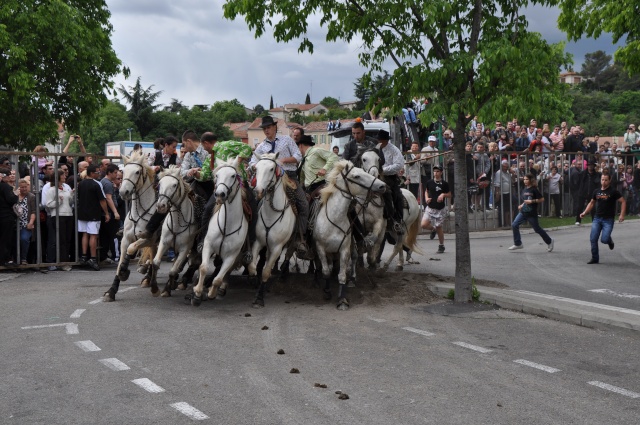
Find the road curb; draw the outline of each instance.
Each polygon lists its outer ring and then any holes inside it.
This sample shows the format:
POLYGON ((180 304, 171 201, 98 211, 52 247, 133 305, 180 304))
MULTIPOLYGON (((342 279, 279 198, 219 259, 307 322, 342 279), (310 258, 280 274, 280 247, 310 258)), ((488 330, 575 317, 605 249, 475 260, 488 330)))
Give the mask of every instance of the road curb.
MULTIPOLYGON (((502 308, 508 309, 587 327, 606 330, 619 330, 632 331, 636 336, 640 329, 640 311, 544 294, 525 291, 485 287, 479 286, 480 301, 488 301, 502 308)), ((429 285, 430 289, 435 293, 441 296, 446 296, 450 290, 454 288, 453 284, 438 283, 429 285)))

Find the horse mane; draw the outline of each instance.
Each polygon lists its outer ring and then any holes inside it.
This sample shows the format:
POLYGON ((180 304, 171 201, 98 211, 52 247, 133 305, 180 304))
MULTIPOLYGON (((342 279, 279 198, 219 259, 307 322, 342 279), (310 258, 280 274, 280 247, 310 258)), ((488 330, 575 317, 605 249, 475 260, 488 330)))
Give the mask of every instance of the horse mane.
POLYGON ((167 175, 171 175, 175 177, 179 180, 181 185, 186 188, 187 192, 188 193, 192 191, 191 185, 187 184, 182 177, 180 173, 181 167, 175 165, 171 165, 158 173, 158 179, 160 180, 167 175))
POLYGON ((142 166, 147 174, 147 175, 152 181, 155 176, 155 171, 148 164, 146 155, 141 151, 133 151, 130 157, 123 156, 124 161, 125 165, 129 163, 136 163, 142 166))
POLYGON ((333 169, 326 175, 325 180, 327 184, 320 192, 321 199, 321 203, 325 204, 332 194, 333 194, 337 191, 336 184, 337 179, 341 174, 344 169, 350 166, 353 167, 353 163, 347 160, 340 160, 334 164, 333 169))

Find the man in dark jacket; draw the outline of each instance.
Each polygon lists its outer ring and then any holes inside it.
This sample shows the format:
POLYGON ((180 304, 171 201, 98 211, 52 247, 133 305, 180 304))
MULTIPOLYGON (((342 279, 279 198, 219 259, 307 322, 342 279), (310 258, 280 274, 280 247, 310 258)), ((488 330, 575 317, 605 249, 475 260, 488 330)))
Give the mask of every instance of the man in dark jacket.
POLYGON ((18 202, 19 198, 13 191, 14 188, 6 181, 11 173, 11 168, 0 167, 0 228, 2 228, 3 236, 0 240, 0 266, 13 266, 10 256, 13 248, 16 242, 16 217, 13 211, 13 206, 18 202))
POLYGON ((361 122, 355 122, 352 127, 352 136, 345 146, 343 152, 343 159, 345 159, 353 162, 358 153, 358 147, 371 148, 376 146, 378 142, 376 139, 366 136, 364 126, 361 122))
POLYGON ((587 202, 589 202, 594 191, 600 187, 601 183, 601 173, 595 171, 595 162, 589 161, 587 170, 582 171, 579 178, 580 182, 580 187, 578 197, 578 202, 574 206, 574 210, 578 210, 576 217, 576 226, 581 226, 581 217, 580 212, 584 207, 587 202))

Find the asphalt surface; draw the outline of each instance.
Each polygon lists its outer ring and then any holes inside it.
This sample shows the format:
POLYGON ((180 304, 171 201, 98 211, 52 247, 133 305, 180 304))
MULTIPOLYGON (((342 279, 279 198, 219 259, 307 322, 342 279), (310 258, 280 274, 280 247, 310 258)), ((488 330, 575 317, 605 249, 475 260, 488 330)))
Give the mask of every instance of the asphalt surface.
MULTIPOLYGON (((233 277, 226 299, 204 302, 199 309, 185 304, 182 291, 167 299, 155 298, 133 283, 140 279, 135 271, 112 304, 100 301, 115 271, 113 266, 100 272, 82 271, 0 275, 1 338, 3 355, 0 359, 0 424, 169 424, 202 422, 229 424, 413 424, 432 423, 455 424, 636 424, 640 413, 640 371, 637 360, 640 344, 638 334, 588 328, 485 305, 453 306, 448 303, 357 305, 345 313, 336 310, 333 303, 300 301, 286 296, 268 294, 265 309, 251 309, 254 291, 243 278, 233 277), (348 394, 349 400, 340 400, 336 390, 348 394)), ((525 255, 514 254, 514 261, 523 261, 520 267, 530 268, 532 259, 549 253, 531 243, 535 236, 525 236, 525 255)), ((454 258, 449 243, 447 253, 439 256, 443 261, 423 261, 431 273, 454 258)), ((166 279, 167 267, 164 263, 159 280, 166 279)), ((569 230, 557 232, 567 242, 569 230)), ((563 256, 562 242, 553 255, 563 256)), ((482 272, 474 259, 474 275, 482 272)), ((603 269, 611 258, 603 256, 603 269)), ((483 238, 487 244, 503 243, 483 238)), ((427 249, 432 241, 421 241, 427 249)))

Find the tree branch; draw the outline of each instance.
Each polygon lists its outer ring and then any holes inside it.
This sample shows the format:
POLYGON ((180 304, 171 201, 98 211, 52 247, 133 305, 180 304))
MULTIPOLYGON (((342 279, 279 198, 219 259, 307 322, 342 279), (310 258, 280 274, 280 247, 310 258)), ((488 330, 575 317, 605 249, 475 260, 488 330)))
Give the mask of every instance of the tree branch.
POLYGON ((477 46, 481 27, 482 9, 483 5, 482 0, 475 0, 474 8, 473 13, 473 21, 472 28, 470 36, 470 44, 469 51, 474 57, 477 52, 477 46))

